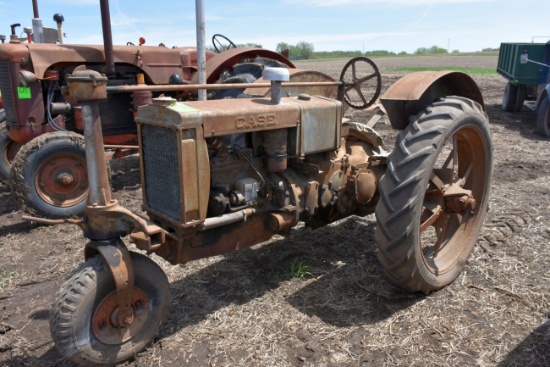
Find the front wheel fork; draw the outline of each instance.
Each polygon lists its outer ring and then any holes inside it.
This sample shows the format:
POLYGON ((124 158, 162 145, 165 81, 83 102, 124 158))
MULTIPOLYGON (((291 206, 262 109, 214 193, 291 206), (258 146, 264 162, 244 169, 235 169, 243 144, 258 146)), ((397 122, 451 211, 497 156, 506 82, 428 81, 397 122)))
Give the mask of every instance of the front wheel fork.
POLYGON ((86 245, 85 250, 85 256, 86 260, 99 254, 104 259, 110 270, 115 284, 118 303, 118 311, 112 315, 114 319, 112 323, 121 327, 128 326, 133 322, 134 316, 134 310, 132 306, 134 291, 134 270, 130 254, 123 242, 119 237, 114 239, 95 241, 93 240, 86 245))

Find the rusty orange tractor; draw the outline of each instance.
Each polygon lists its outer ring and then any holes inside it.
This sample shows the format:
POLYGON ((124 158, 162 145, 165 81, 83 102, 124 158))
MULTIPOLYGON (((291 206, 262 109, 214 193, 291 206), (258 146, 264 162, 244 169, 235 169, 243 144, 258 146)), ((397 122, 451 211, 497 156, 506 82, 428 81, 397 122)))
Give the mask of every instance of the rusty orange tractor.
POLYGON ((63 284, 52 307, 50 325, 55 344, 64 356, 80 364, 113 364, 126 360, 151 342, 169 311, 169 284, 163 271, 146 255, 128 251, 123 236, 147 254, 155 253, 175 265, 256 245, 276 234, 285 234, 300 221, 315 228, 350 215, 375 214, 378 222, 375 235, 378 256, 389 278, 407 290, 429 293, 450 284, 462 271, 477 239, 486 212, 493 165, 491 137, 480 91, 469 75, 451 71, 412 73, 392 85, 380 99, 394 128, 400 130, 394 149, 389 154, 380 137, 369 125, 343 118, 344 105, 363 109, 373 103, 379 90, 380 74, 371 59, 355 58, 346 64, 338 81, 329 80, 321 74, 309 73, 306 80, 292 80, 297 71, 279 67, 263 67, 262 77, 251 83, 156 86, 146 85, 116 86, 95 69, 80 66, 67 75, 63 94, 80 106, 84 130, 89 193, 83 217, 57 221, 30 217, 26 219, 52 224, 67 222, 79 225, 89 241, 85 249, 85 262, 63 284), (121 206, 111 191, 103 143, 101 104, 112 95, 150 91, 167 90, 187 93, 202 89, 224 92, 245 88, 241 97, 202 101, 180 101, 168 96, 155 98, 147 105, 139 107, 136 119, 139 146, 143 205, 147 219, 121 206))

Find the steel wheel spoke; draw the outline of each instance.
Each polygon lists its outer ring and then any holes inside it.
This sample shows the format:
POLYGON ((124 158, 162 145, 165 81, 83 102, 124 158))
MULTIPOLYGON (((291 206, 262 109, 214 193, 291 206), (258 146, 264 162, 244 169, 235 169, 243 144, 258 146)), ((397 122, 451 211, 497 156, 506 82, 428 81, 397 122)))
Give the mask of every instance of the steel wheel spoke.
POLYGON ((440 204, 435 200, 431 200, 427 197, 423 205, 425 209, 421 216, 421 220, 420 233, 424 232, 427 228, 435 223, 439 218, 442 212, 442 208, 440 204), (429 214, 430 211, 433 214, 429 214))
POLYGON ((371 74, 367 76, 360 79, 358 79, 356 83, 361 84, 377 76, 377 75, 378 74, 375 73, 371 74))
POLYGON ((473 164, 470 164, 467 169, 463 177, 459 180, 458 180, 456 184, 461 187, 463 187, 468 179, 473 169, 473 164))
POLYGON ((442 193, 445 191, 445 184, 439 177, 436 173, 437 172, 432 171, 430 178, 430 181, 436 186, 438 190, 442 193))
POLYGON ((438 234, 437 241, 434 246, 434 250, 433 257, 435 259, 439 252, 441 248, 441 246, 445 238, 446 233, 448 226, 449 218, 448 214, 443 217, 443 221, 440 233, 438 234))

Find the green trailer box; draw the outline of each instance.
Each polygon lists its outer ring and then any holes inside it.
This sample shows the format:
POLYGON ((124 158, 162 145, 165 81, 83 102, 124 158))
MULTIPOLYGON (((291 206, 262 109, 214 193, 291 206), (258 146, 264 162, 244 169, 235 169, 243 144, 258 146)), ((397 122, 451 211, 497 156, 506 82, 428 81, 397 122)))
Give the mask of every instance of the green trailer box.
POLYGON ((538 85, 540 77, 540 66, 532 63, 521 64, 520 59, 520 55, 524 53, 528 53, 529 59, 534 61, 541 62, 543 61, 545 43, 501 43, 497 68, 497 72, 514 85, 522 84, 527 85, 538 85))

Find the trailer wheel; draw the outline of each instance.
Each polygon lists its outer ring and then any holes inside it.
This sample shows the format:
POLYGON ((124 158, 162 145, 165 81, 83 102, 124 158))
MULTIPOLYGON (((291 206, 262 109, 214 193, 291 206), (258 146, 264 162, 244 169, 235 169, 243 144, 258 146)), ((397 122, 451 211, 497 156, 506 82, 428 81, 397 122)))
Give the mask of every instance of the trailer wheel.
POLYGON ((0 181, 7 183, 9 177, 10 169, 17 153, 21 147, 21 144, 14 142, 9 136, 7 127, 5 123, 0 123, 0 181))
POLYGON ((126 360, 142 349, 152 341, 166 317, 169 306, 169 283, 162 269, 146 256, 130 252, 134 268, 135 282, 133 307, 134 311, 134 321, 128 326, 120 328, 105 320, 117 310, 115 285, 109 268, 101 256, 94 257, 83 263, 61 287, 52 306, 50 321, 50 330, 56 346, 63 356, 79 364, 90 365, 112 365, 126 360), (115 303, 111 302, 114 297, 115 303))
POLYGON ((517 91, 517 86, 510 82, 509 81, 506 85, 504 92, 502 106, 502 110, 508 112, 512 112, 514 111, 516 107, 517 91))
POLYGON ((545 97, 539 106, 537 114, 537 131, 544 136, 550 137, 550 104, 547 97, 545 97))
POLYGON ((84 211, 88 194, 88 182, 85 150, 83 137, 75 133, 67 132, 53 132, 41 135, 24 145, 15 157, 9 177, 10 188, 22 206, 31 213, 50 218, 64 218, 79 215, 84 211))
POLYGON ((377 226, 375 234, 378 250, 378 257, 390 279, 398 285, 409 290, 429 293, 451 283, 460 273, 473 249, 486 212, 493 166, 492 145, 487 118, 480 105, 468 99, 459 97, 449 97, 433 104, 423 112, 411 118, 411 123, 398 135, 396 147, 388 158, 387 171, 380 183, 380 199, 376 208, 377 226))
POLYGON ((520 112, 523 107, 527 94, 527 86, 524 84, 518 84, 517 87, 515 102, 514 107, 514 112, 520 112))

